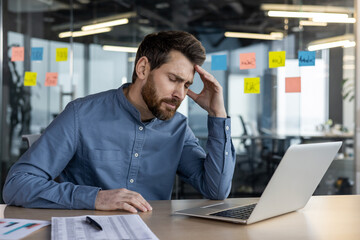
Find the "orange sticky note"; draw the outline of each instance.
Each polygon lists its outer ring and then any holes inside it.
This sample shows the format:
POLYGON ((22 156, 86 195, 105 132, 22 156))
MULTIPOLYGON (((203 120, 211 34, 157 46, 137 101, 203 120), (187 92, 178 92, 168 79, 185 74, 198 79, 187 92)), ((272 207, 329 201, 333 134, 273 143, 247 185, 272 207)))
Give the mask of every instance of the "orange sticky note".
POLYGON ((288 77, 286 78, 285 79, 285 91, 286 93, 290 93, 301 92, 301 77, 288 77))
POLYGON ((269 68, 274 68, 286 66, 285 65, 286 51, 275 51, 273 52, 269 52, 269 68))
POLYGON ((66 48, 57 48, 56 51, 56 62, 61 61, 67 61, 68 57, 68 49, 66 48))
POLYGON ((45 86, 56 86, 58 82, 58 73, 54 72, 48 72, 46 73, 45 82, 45 86))
POLYGON ((11 61, 24 61, 24 47, 12 47, 12 50, 11 61))
POLYGON ((256 68, 256 54, 254 53, 242 53, 244 54, 240 54, 240 69, 252 69, 256 68))
POLYGON ((259 94, 260 92, 260 78, 258 77, 254 78, 244 78, 244 93, 255 94, 259 94))
POLYGON ((35 72, 25 72, 24 81, 24 86, 36 86, 37 73, 35 72))

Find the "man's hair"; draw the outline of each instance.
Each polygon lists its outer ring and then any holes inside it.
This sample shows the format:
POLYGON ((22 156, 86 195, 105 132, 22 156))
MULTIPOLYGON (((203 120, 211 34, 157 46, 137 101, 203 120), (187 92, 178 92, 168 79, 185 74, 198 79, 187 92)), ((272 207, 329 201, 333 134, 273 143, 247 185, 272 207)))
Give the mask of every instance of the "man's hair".
POLYGON ((181 52, 191 62, 198 65, 202 65, 206 57, 205 50, 200 41, 195 38, 192 34, 186 32, 180 31, 164 31, 150 34, 145 37, 141 43, 138 49, 136 56, 134 69, 132 79, 133 84, 137 79, 136 69, 136 65, 141 57, 146 56, 149 61, 150 65, 150 71, 158 68, 165 63, 169 61, 169 53, 174 50, 181 52))

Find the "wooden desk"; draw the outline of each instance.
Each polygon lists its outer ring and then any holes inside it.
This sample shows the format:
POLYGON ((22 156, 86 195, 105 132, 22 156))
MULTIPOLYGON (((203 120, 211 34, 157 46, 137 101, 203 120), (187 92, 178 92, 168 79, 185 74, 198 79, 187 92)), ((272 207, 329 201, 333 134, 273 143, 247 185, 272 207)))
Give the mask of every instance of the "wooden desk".
MULTIPOLYGON (((159 239, 185 239, 189 240, 194 239, 240 239, 244 240, 249 239, 257 239, 292 240, 297 239, 301 240, 310 239, 317 240, 321 239, 332 240, 346 239, 347 240, 360 240, 360 195, 349 195, 347 196, 320 196, 312 197, 307 205, 304 209, 278 217, 253 224, 248 226, 211 220, 175 215, 171 215, 173 211, 185 208, 203 205, 216 202, 207 200, 184 200, 162 201, 154 201, 150 202, 154 209, 151 213, 139 213, 142 218, 159 239)), ((4 205, 0 205, 0 217, 13 218, 24 218, 44 220, 50 220, 52 216, 74 216, 90 214, 101 215, 124 214, 124 212, 118 211, 63 210, 45 209, 28 209, 4 205)), ((46 239, 50 239, 50 227, 46 227, 38 231, 26 238, 39 240, 46 239)), ((255 199, 245 198, 240 200, 247 204, 255 199)), ((234 201, 234 199, 227 199, 226 201, 234 201)))

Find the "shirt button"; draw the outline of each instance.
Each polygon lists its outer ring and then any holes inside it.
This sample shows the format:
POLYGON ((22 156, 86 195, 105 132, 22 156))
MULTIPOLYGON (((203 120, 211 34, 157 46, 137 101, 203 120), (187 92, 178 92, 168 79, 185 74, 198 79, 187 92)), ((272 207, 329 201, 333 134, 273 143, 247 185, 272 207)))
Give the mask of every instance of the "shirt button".
POLYGON ((133 183, 134 181, 134 179, 130 179, 130 183, 133 183))
POLYGON ((137 157, 140 155, 137 153, 135 153, 134 156, 137 157))
POLYGON ((226 150, 225 155, 228 155, 228 152, 226 150))
POLYGON ((143 129, 142 125, 141 127, 140 125, 139 130, 142 131, 143 129))
POLYGON ((225 129, 228 130, 229 130, 229 126, 226 126, 225 129))

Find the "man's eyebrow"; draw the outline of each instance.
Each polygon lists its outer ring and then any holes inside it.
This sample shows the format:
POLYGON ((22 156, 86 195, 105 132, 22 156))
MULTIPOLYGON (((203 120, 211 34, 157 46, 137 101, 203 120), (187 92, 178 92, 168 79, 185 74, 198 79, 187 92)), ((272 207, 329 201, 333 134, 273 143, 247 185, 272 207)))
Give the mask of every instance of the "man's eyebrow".
POLYGON ((190 84, 193 84, 193 80, 187 81, 183 78, 182 77, 177 75, 173 73, 169 73, 169 74, 174 76, 176 79, 177 80, 182 82, 186 82, 190 84))

